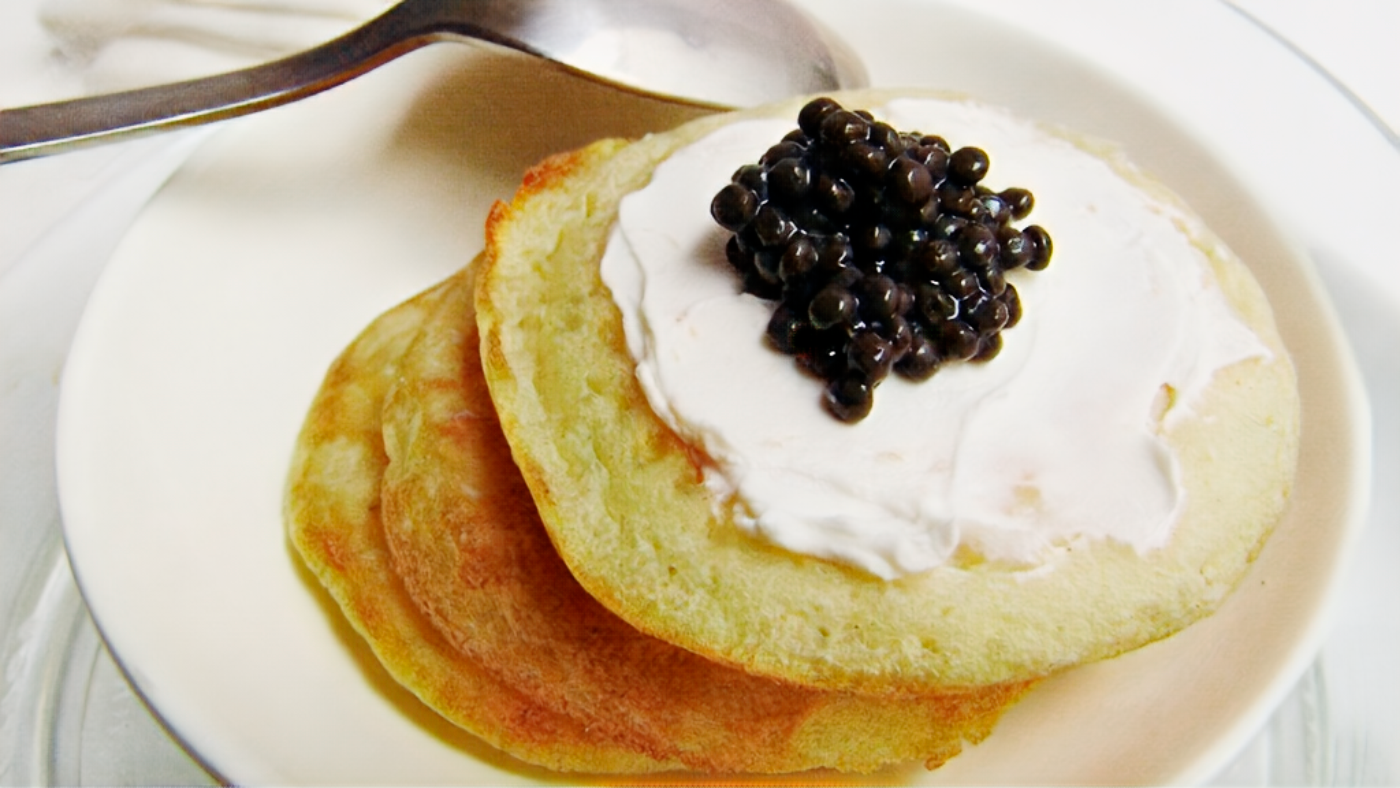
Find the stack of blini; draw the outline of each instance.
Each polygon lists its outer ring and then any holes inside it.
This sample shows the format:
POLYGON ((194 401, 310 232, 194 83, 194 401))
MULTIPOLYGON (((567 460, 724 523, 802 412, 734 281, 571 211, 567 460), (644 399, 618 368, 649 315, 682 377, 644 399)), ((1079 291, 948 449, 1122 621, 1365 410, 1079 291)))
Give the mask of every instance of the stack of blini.
MULTIPOLYGON (((286 499, 290 541, 391 675, 442 716, 523 761, 567 772, 791 772, 823 768, 863 772, 914 760, 933 768, 990 734, 1001 713, 1046 675, 1159 640, 1213 611, 1245 573, 1285 506, 1296 457, 1298 408, 1292 371, 1260 291, 1238 261, 1212 244, 1206 272, 1270 353, 1218 374, 1193 415, 1167 436, 1179 459, 1187 503, 1167 544, 1144 552, 1103 540, 1059 556, 1051 573, 969 557, 899 580, 782 549, 736 526, 702 479, 704 455, 658 418, 638 384, 618 308, 598 271, 621 198, 647 184, 655 167, 681 148, 738 119, 797 116, 797 103, 711 117, 635 142, 608 140, 542 162, 487 220, 487 251, 456 275, 376 319, 331 366, 296 445, 286 499)), ((871 92, 839 96, 846 106, 882 106, 897 96, 871 92)))

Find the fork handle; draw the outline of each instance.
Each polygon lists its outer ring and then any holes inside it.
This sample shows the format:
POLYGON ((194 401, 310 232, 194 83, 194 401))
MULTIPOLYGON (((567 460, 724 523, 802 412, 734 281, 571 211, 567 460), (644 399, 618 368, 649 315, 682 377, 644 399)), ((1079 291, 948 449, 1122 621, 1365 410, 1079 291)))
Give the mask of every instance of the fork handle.
POLYGON ((215 76, 159 86, 0 111, 0 164, 54 154, 104 142, 226 119, 289 103, 335 86, 435 40, 452 37, 480 39, 527 52, 532 50, 517 41, 462 19, 461 7, 472 5, 473 0, 403 0, 360 27, 322 45, 276 61, 215 76))

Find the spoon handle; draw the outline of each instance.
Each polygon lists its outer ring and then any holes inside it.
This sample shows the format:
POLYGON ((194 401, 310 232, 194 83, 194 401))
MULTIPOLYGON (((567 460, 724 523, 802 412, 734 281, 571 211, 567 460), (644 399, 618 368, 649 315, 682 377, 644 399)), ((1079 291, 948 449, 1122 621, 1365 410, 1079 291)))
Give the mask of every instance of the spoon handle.
POLYGON ((403 0, 367 23, 321 46, 266 64, 206 78, 110 94, 0 111, 0 164, 59 153, 112 140, 232 118, 299 100, 347 81, 427 43, 447 37, 474 38, 529 52, 526 45, 468 21, 473 0, 403 0))

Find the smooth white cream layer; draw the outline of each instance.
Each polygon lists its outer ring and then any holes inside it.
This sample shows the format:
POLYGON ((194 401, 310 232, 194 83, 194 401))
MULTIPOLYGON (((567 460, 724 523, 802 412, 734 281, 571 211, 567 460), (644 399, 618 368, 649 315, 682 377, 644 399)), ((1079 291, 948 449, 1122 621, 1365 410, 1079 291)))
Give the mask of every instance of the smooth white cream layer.
POLYGON ((1003 111, 968 102, 909 98, 872 111, 898 128, 940 134, 954 146, 977 145, 992 157, 987 184, 997 189, 1020 185, 1036 194, 1036 207, 1027 221, 1049 229, 1056 252, 1045 272, 1013 271, 1008 278, 1019 290, 1025 317, 1004 334, 1005 347, 992 362, 947 364, 930 380, 915 384, 893 375, 877 389, 872 414, 856 424, 839 423, 821 405, 822 385, 763 339, 773 304, 744 294, 722 251, 727 237, 709 216, 709 201, 738 167, 753 160, 795 125, 790 121, 749 121, 728 125, 667 159, 647 186, 623 200, 601 269, 621 312, 638 379, 659 418, 707 455, 706 482, 741 527, 791 551, 855 565, 888 580, 943 565, 961 545, 987 558, 1033 567, 1079 539, 1111 539, 1145 552, 1166 543, 1184 500, 1176 462, 1162 432, 1185 415, 1217 370, 1243 359, 1268 356, 1268 350, 1234 313, 1213 281, 1206 255, 1186 230, 1198 226, 1176 206, 1154 199, 1096 154, 1003 111))

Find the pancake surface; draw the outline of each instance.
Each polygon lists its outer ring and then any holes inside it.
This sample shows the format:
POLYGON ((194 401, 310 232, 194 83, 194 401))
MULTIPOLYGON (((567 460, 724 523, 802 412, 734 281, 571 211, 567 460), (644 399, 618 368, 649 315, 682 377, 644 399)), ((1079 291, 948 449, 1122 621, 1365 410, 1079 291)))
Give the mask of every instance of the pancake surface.
POLYGON ((387 462, 380 430, 382 404, 397 375, 398 362, 448 293, 469 293, 471 281, 464 273, 382 315, 353 342, 329 370, 297 441, 286 497, 287 532, 296 551, 339 605, 346 618, 369 645, 380 662, 396 680, 447 719, 521 760, 559 770, 611 772, 646 772, 679 766, 674 762, 660 762, 607 739, 572 718, 547 709, 452 647, 419 611, 394 572, 380 521, 380 482, 387 462))
POLYGON ((744 674, 637 631, 586 594, 554 551, 504 439, 481 371, 471 292, 453 286, 402 361, 382 418, 389 461, 383 484, 385 532, 397 572, 420 607, 455 647, 546 707, 585 722, 589 728, 661 761, 676 761, 706 772, 792 772, 822 767, 868 772, 888 764, 914 760, 936 765, 987 735, 1003 709, 1027 689, 1024 683, 922 697, 878 698, 815 689, 744 674))
POLYGON ((499 430, 479 369, 469 269, 378 318, 339 358, 325 377, 298 441, 287 494, 288 537, 390 674, 442 716, 519 759, 563 772, 634 773, 681 769, 781 772, 827 767, 865 772, 913 759, 934 767, 989 734, 1000 713, 1028 688, 1021 684, 895 702, 795 687, 739 673, 636 632, 588 597, 554 554, 499 430), (428 606, 419 606, 394 566, 407 565, 406 575, 428 606), (388 511, 388 532, 404 558, 395 562, 380 514, 388 511), (392 465, 384 447, 386 432, 397 455, 392 465))
MULTIPOLYGON (((986 563, 945 566, 891 583, 837 564, 791 554, 748 536, 716 510, 700 476, 701 458, 654 415, 634 377, 619 314, 597 271, 621 197, 646 184, 654 167, 678 148, 749 113, 702 120, 630 145, 615 141, 598 143, 569 159, 547 162, 530 175, 511 204, 497 206, 488 224, 488 254, 476 293, 487 378, 508 439, 556 547, 575 576, 595 598, 639 629, 752 672, 821 687, 877 693, 905 693, 1024 680, 1125 651, 1169 635, 1217 608, 1247 569, 1285 507, 1297 456, 1298 406, 1294 376, 1262 293, 1240 263, 1206 237, 1199 238, 1227 300, 1274 354, 1271 361, 1249 360, 1222 370, 1195 409, 1199 417, 1184 421, 1167 436, 1181 463, 1188 504, 1169 545, 1144 555, 1112 542, 1098 542, 1056 558, 1049 571, 1022 572, 986 563)), ((870 92, 835 96, 847 107, 880 106, 894 95, 870 92)), ((801 102, 757 111, 762 116, 795 118, 801 102)))

